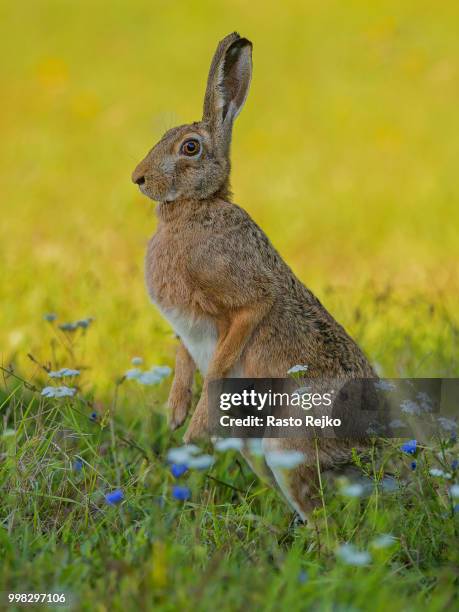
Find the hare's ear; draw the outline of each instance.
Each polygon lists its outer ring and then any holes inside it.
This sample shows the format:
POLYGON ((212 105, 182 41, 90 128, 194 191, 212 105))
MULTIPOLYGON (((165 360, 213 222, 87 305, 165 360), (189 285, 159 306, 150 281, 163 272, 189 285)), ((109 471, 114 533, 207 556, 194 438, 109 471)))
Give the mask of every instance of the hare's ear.
POLYGON ((229 145, 232 123, 242 108, 246 99, 250 84, 252 72, 252 60, 251 56, 252 44, 248 39, 240 37, 238 33, 233 33, 224 38, 219 44, 212 61, 209 74, 204 102, 203 120, 210 125, 212 131, 229 145))

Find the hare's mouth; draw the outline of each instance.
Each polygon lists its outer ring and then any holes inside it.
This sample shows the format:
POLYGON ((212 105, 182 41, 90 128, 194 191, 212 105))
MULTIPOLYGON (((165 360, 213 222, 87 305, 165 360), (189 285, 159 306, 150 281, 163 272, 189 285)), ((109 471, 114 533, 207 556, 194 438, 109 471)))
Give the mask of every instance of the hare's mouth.
POLYGON ((151 196, 148 192, 144 181, 143 183, 139 184, 138 183, 139 190, 142 194, 150 198, 151 198, 151 196))
POLYGON ((171 189, 166 193, 161 193, 150 186, 145 183, 138 184, 139 189, 142 194, 146 196, 150 199, 157 202, 162 202, 168 204, 173 202, 177 199, 178 195, 175 189, 171 189))
POLYGON ((175 201, 177 199, 178 195, 175 189, 172 189, 166 196, 164 200, 165 203, 171 203, 175 201))
POLYGON ((163 198, 159 195, 161 194, 156 193, 154 187, 152 190, 152 186, 147 184, 148 183, 144 181, 143 183, 138 183, 139 191, 144 195, 150 199, 154 201, 162 201, 163 198))

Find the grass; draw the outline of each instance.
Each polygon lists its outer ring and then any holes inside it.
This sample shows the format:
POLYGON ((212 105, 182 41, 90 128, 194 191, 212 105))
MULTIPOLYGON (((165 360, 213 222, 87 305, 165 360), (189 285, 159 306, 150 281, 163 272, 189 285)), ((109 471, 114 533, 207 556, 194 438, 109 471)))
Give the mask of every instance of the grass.
POLYGON ((459 476, 455 461, 459 456, 459 448, 455 438, 434 441, 418 450, 416 458, 401 451, 398 444, 388 443, 387 452, 395 456, 400 467, 418 463, 396 493, 381 493, 376 486, 368 499, 347 497, 339 490, 324 491, 323 507, 316 512, 311 526, 294 525, 292 514, 278 493, 256 479, 237 452, 217 453, 215 465, 204 471, 190 470, 175 480, 167 462, 167 449, 180 444, 180 434, 169 434, 162 414, 168 380, 149 388, 120 376, 103 403, 90 391, 90 370, 84 370, 81 359, 91 329, 62 332, 54 321, 49 326, 53 359, 40 365, 31 355, 35 369, 33 379, 25 380, 11 368, 4 368, 4 398, 0 406, 4 427, 0 443, 1 528, 0 553, 3 560, 0 592, 65 592, 75 609, 194 609, 257 609, 270 610, 333 609, 384 610, 390 603, 404 610, 442 610, 457 604, 457 573, 459 533, 459 516, 449 490, 459 476), (65 362, 82 369, 75 398, 44 399, 38 391, 50 383, 46 369, 65 362), (344 542, 371 556, 361 568, 338 553, 344 542), (173 487, 177 483, 189 487, 192 499, 185 501, 174 500, 173 487), (104 495, 120 488, 125 496, 119 506, 108 504, 104 495), (430 475, 432 466, 445 470, 451 478, 430 475), (393 538, 379 549, 378 538, 388 533, 393 538))
MULTIPOLYGON (((396 604, 401 610, 440 610, 457 606, 458 518, 447 492, 458 473, 449 481, 431 476, 428 470, 440 462, 448 472, 459 448, 444 439, 421 450, 408 484, 397 494, 352 500, 329 490, 312 529, 292 525, 292 514, 278 494, 257 480, 235 452, 222 455, 208 472, 188 471, 181 479, 192 491, 191 501, 179 502, 170 495, 174 480, 166 461, 167 448, 180 444, 181 432, 171 435, 164 424, 165 405, 170 379, 150 388, 122 378, 133 356, 142 356, 146 364, 173 364, 175 337, 145 295, 142 264, 146 241, 156 226, 150 204, 130 185, 129 173, 167 127, 199 118, 206 73, 217 40, 235 28, 254 41, 254 77, 248 101, 236 124, 233 148, 233 186, 236 198, 265 230, 297 274, 358 341, 384 376, 459 376, 459 300, 457 176, 458 3, 447 0, 435 14, 427 0, 313 3, 289 0, 280 7, 258 1, 204 2, 67 2, 44 0, 26 6, 3 3, 0 7, 2 100, 0 158, 1 217, 0 360, 2 365, 0 451, 0 591, 66 590, 80 609, 258 609, 381 610, 396 604), (76 367, 81 370, 75 399, 44 399, 39 392, 49 381, 44 367, 76 367), (372 555, 368 567, 351 567, 336 552, 345 541, 372 555), (88 315, 95 318, 89 329, 63 333, 56 325, 88 315), (120 487, 126 496, 120 506, 108 506, 103 495, 120 487), (396 539, 388 548, 376 549, 373 540, 386 532, 396 539), (42 321, 47 311, 59 314, 52 325, 42 321), (78 457, 84 464, 79 472, 73 468, 78 457)), ((413 458, 391 448, 404 464, 413 458)))

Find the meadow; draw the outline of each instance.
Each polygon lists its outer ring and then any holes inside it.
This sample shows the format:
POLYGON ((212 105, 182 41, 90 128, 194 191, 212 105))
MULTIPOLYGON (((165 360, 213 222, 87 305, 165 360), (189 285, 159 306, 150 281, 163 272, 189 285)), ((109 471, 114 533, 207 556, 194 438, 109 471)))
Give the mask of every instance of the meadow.
POLYGON ((154 206, 129 181, 135 165, 168 127, 199 118, 208 66, 217 41, 234 29, 254 41, 254 76, 247 103, 236 124, 232 151, 234 200, 249 211, 293 269, 361 345, 383 376, 454 377, 459 375, 459 217, 457 176, 459 75, 458 4, 448 0, 439 7, 427 0, 382 3, 285 1, 281 6, 259 2, 79 2, 39 0, 24 5, 0 3, 1 52, 0 231, 0 366, 0 590, 6 607, 5 592, 66 592, 74 609, 237 610, 382 610, 393 605, 402 610, 441 610, 458 607, 459 517, 454 487, 458 482, 459 446, 451 433, 406 453, 393 442, 388 449, 407 467, 411 477, 392 494, 350 495, 346 488, 326 491, 311 527, 296 524, 282 497, 255 477, 236 451, 217 452, 208 444, 201 449, 213 457, 213 465, 173 475, 167 451, 180 445, 182 432, 169 433, 165 417, 171 375, 146 375, 146 385, 124 376, 132 367, 173 366, 176 338, 147 297, 143 279, 143 258, 147 240, 155 228, 154 206), (43 397, 42 389, 64 384, 78 389, 73 397, 43 397), (78 369, 79 375, 53 380, 48 373, 63 368, 78 369))

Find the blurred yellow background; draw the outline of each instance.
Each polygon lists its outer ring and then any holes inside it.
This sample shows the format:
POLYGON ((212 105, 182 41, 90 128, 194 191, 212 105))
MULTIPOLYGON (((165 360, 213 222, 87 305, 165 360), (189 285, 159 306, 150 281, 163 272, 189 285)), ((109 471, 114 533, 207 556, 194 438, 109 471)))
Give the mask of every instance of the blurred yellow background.
POLYGON ((281 3, 236 0, 223 2, 112 1, 46 1, 0 4, 1 77, 0 152, 1 225, 0 352, 4 364, 13 359, 25 367, 25 353, 30 350, 43 361, 49 354, 42 315, 54 311, 62 322, 93 315, 95 322, 87 341, 85 357, 93 369, 92 384, 103 388, 128 367, 131 356, 139 354, 151 361, 172 363, 174 340, 166 323, 148 301, 142 278, 145 243, 156 227, 152 204, 129 182, 132 169, 168 127, 200 118, 207 71, 218 40, 235 29, 253 41, 254 78, 246 105, 236 123, 232 150, 234 199, 256 219, 294 270, 358 339, 386 373, 445 373, 457 349, 458 273, 459 37, 459 2, 415 0, 373 2, 328 0, 320 2, 288 0, 281 3), (417 359, 399 358, 407 341, 417 359), (443 352, 436 365, 427 365, 431 351, 443 352))

